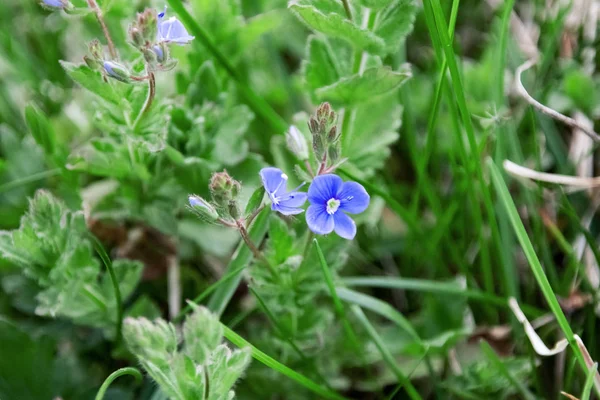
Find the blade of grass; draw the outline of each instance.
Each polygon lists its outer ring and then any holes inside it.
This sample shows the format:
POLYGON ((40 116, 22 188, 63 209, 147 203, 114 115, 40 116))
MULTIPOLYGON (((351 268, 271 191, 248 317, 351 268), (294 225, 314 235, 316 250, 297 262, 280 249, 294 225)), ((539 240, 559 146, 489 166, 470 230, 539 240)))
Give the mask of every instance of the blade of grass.
POLYGON ((122 376, 126 375, 130 375, 134 377, 137 383, 141 383, 143 378, 141 373, 138 369, 131 367, 124 367, 126 368, 121 368, 115 371, 108 376, 101 386, 94 400, 103 400, 105 394, 108 388, 114 380, 122 376))
POLYGON ((123 310, 122 297, 116 275, 110 258, 106 252, 101 242, 90 232, 89 237, 95 249, 105 266, 109 274, 113 288, 115 297, 116 316, 115 339, 115 346, 120 343, 122 336, 123 310))
POLYGON ((42 180, 47 178, 59 175, 61 172, 60 168, 44 171, 11 181, 0 185, 0 193, 3 193, 18 187, 24 185, 42 180))
MULTIPOLYGON (((455 141, 463 164, 467 169, 469 175, 474 174, 480 186, 480 190, 489 219, 492 233, 492 239, 497 242, 498 236, 497 229, 493 215, 493 206, 489 192, 484 180, 481 166, 478 161, 480 158, 470 114, 466 105, 466 101, 462 83, 447 26, 439 0, 424 0, 424 11, 426 15, 426 20, 432 42, 438 49, 436 53, 441 53, 439 46, 445 55, 451 77, 452 87, 456 97, 457 109, 455 101, 450 92, 446 91, 453 125, 453 131, 455 135, 455 141), (461 117, 466 132, 470 150, 468 156, 464 145, 461 130, 457 123, 461 117)), ((481 269, 485 290, 494 293, 494 280, 491 262, 491 256, 487 236, 483 232, 483 213, 479 206, 478 193, 475 187, 475 183, 468 175, 466 182, 468 189, 469 200, 472 204, 473 225, 479 241, 481 257, 481 269)), ((493 323, 497 319, 497 315, 493 314, 493 310, 486 308, 487 314, 493 323)))
POLYGON ((596 362, 589 368, 580 400, 589 400, 591 395, 591 391, 593 386, 594 381, 594 377, 596 373, 598 365, 598 363, 596 362))
MULTIPOLYGON (((375 287, 408 290, 432 293, 456 295, 498 306, 508 308, 508 300, 485 292, 472 289, 463 289, 456 285, 451 283, 428 280, 390 277, 349 277, 341 279, 342 284, 352 287, 375 287)), ((544 314, 545 312, 534 307, 523 305, 522 308, 525 313, 532 318, 536 318, 544 314)))
POLYGON ((357 351, 361 352, 361 347, 356 335, 351 326, 346 314, 343 304, 337 294, 331 271, 326 261, 317 239, 315 238, 313 241, 322 269, 326 284, 333 302, 335 311, 342 322, 343 327, 347 337, 353 344, 357 351))
POLYGON ((548 304, 576 357, 581 367, 587 371, 587 368, 584 357, 575 340, 573 332, 566 317, 563 312, 551 286, 545 274, 521 219, 500 172, 495 164, 489 158, 487 164, 491 175, 492 181, 501 202, 504 206, 506 210, 518 240, 524 252, 534 276, 548 304))
POLYGON ((337 400, 347 400, 342 396, 318 384, 301 374, 295 371, 274 359, 254 346, 228 327, 221 323, 221 325, 224 330, 224 336, 233 344, 240 348, 249 347, 251 350, 252 357, 266 366, 293 380, 314 393, 326 399, 337 400))
POLYGON ((348 178, 364 186, 372 194, 374 194, 382 198, 386 203, 408 226, 412 230, 416 232, 420 232, 420 228, 419 224, 412 213, 405 207, 391 197, 388 193, 376 186, 366 181, 361 179, 342 168, 338 168, 337 171, 348 178))
MULTIPOLYGON (((223 312, 231 299, 242 278, 242 274, 243 266, 247 266, 253 259, 252 253, 242 241, 238 246, 233 256, 226 269, 226 273, 233 271, 239 270, 238 274, 219 286, 211 297, 207 305, 210 310, 220 316, 223 312)), ((248 230, 249 238, 255 243, 260 243, 266 234, 268 226, 271 209, 265 208, 256 218, 248 230)))
POLYGON ((395 323, 409 335, 416 342, 422 344, 422 340, 412 326, 412 324, 398 311, 387 303, 371 296, 342 287, 337 287, 335 290, 340 299, 352 304, 357 305, 376 313, 386 318, 395 323))
POLYGON ((421 399, 421 397, 410 381, 404 374, 398 366, 392 355, 386 347, 384 342, 359 306, 354 305, 350 308, 357 318, 361 323, 375 344, 382 356, 385 362, 405 389, 409 397, 414 400, 421 399))
MULTIPOLYGON (((203 300, 220 287, 232 279, 240 276, 241 272, 246 269, 247 265, 243 265, 224 275, 217 281, 212 284, 208 287, 199 295, 190 302, 197 305, 203 301, 203 300)), ((173 322, 178 322, 182 321, 184 316, 191 311, 192 311, 192 307, 188 304, 180 312, 174 319, 173 322)))
POLYGON ((288 130, 289 126, 285 120, 275 112, 273 108, 261 97, 256 94, 243 80, 241 76, 236 70, 234 66, 213 41, 208 33, 204 29, 190 14, 184 6, 181 0, 167 0, 168 5, 172 8, 192 34, 196 37, 203 46, 205 46, 236 83, 237 88, 240 90, 249 106, 260 116, 279 134, 283 134, 288 130))
POLYGON ((484 354, 492 364, 517 390, 521 394, 521 398, 527 400, 535 400, 536 398, 525 386, 525 385, 513 376, 506 366, 491 347, 486 341, 481 341, 480 345, 481 349, 484 354))

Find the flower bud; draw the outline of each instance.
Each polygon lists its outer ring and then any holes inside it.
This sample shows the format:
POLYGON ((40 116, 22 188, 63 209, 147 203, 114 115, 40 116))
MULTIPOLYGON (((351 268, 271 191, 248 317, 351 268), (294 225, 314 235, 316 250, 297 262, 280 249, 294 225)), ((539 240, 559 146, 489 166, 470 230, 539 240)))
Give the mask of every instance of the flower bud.
POLYGON ((87 66, 93 70, 98 70, 102 69, 102 63, 96 59, 91 57, 87 55, 86 54, 83 58, 87 66))
POLYGON ((316 134, 318 134, 319 129, 319 125, 318 122, 315 117, 311 117, 308 122, 308 126, 310 131, 313 135, 316 134))
POLYGON ((213 200, 222 207, 229 208, 228 201, 236 198, 241 190, 241 184, 235 180, 225 171, 217 173, 214 173, 211 179, 209 186, 213 200))
POLYGON ((337 134, 337 126, 335 125, 333 126, 332 126, 327 135, 327 140, 330 144, 336 142, 339 138, 339 136, 337 134))
POLYGON ((102 46, 98 40, 96 39, 95 39, 88 43, 88 50, 91 56, 92 57, 98 60, 103 59, 103 51, 102 46))
POLYGON ((104 61, 103 65, 105 72, 111 77, 122 82, 126 83, 130 82, 130 73, 126 67, 122 65, 112 61, 104 61))
POLYGON ((234 220, 238 220, 240 217, 241 212, 239 207, 237 201, 231 199, 228 203, 228 210, 229 214, 234 220))
POLYGON ((316 113, 317 117, 319 120, 328 119, 330 114, 331 110, 330 104, 328 102, 324 102, 317 108, 316 113))
POLYGON ((68 0, 41 0, 40 3, 41 6, 52 11, 61 10, 68 10, 74 7, 73 6, 68 0))
POLYGON ((145 61, 149 66, 151 70, 154 70, 158 63, 157 54, 152 50, 154 49, 146 48, 142 48, 141 51, 143 55, 145 61))
POLYGON ((159 44, 157 44, 152 47, 153 52, 156 54, 158 62, 162 64, 164 62, 168 60, 169 56, 169 51, 166 43, 162 42, 159 44))
POLYGON ((214 207, 204 199, 195 195, 191 195, 187 197, 191 208, 198 216, 207 221, 215 221, 218 219, 219 215, 214 207))
POLYGON ((290 151, 300 160, 307 160, 309 156, 308 151, 307 143, 305 138, 298 128, 292 125, 289 130, 286 134, 286 139, 287 145, 290 151))
POLYGON ((341 154, 341 144, 339 141, 334 144, 331 145, 328 149, 328 158, 330 163, 333 164, 337 163, 339 161, 341 154))
POLYGON ((129 39, 133 45, 137 48, 141 48, 145 46, 145 42, 143 34, 137 26, 131 26, 129 29, 128 33, 129 35, 129 39))
POLYGON ((147 8, 144 12, 138 13, 136 22, 135 26, 140 32, 144 43, 151 43, 155 42, 157 36, 158 28, 157 29, 158 21, 157 14, 155 9, 151 8, 147 8))
POLYGON ((325 152, 325 145, 323 139, 321 135, 317 134, 313 135, 313 148, 315 155, 318 160, 322 159, 325 152))

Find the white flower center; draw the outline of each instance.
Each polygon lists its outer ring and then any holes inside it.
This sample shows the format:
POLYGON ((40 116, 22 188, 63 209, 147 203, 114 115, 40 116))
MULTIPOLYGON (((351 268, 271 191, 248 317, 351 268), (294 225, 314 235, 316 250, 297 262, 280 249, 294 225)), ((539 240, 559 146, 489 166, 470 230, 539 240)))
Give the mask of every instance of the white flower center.
POLYGON ((326 210, 328 214, 332 215, 336 213, 340 205, 340 200, 333 198, 331 198, 327 203, 327 208, 326 210))
POLYGON ((272 199, 273 204, 278 205, 281 199, 282 198, 278 197, 275 195, 276 193, 285 182, 287 182, 288 178, 288 176, 284 173, 282 173, 281 176, 282 180, 274 191, 270 193, 271 201, 272 199))

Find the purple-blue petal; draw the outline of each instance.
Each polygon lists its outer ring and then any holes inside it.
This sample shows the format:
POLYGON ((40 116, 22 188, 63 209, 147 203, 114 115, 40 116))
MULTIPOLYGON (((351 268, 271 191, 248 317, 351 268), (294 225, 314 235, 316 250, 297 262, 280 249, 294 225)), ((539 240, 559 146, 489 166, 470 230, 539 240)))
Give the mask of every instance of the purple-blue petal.
POLYGON ((333 215, 334 223, 334 227, 336 234, 345 239, 351 240, 355 237, 356 233, 356 225, 354 221, 347 215, 343 212, 339 211, 333 215))
POLYGON ((174 42, 181 45, 188 43, 195 38, 189 34, 181 22, 175 17, 172 17, 165 21, 159 20, 158 27, 157 40, 167 42, 174 42))
POLYGON ((307 194, 302 192, 291 192, 286 194, 284 198, 279 200, 279 204, 284 207, 302 207, 307 199, 307 194))
POLYGON ((262 182, 265 189, 268 193, 270 198, 272 193, 273 193, 277 196, 283 195, 287 188, 287 184, 286 180, 285 175, 280 169, 272 167, 262 168, 259 173, 261 177, 262 182))
POLYGON ((332 215, 328 214, 324 205, 316 205, 312 204, 314 205, 309 206, 306 212, 306 219, 309 229, 317 234, 328 234, 332 232, 334 228, 334 220, 332 215))
POLYGON ((311 204, 316 204, 325 205, 327 201, 333 198, 337 198, 338 192, 341 190, 343 183, 342 179, 338 176, 333 174, 328 174, 326 175, 322 175, 315 177, 308 190, 308 199, 311 204))
POLYGON ((283 206, 280 204, 277 205, 273 203, 271 207, 273 211, 276 211, 282 214, 287 216, 292 215, 296 215, 301 213, 305 211, 301 208, 293 207, 289 207, 283 206))
POLYGON ((61 1, 63 0, 43 0, 43 3, 48 6, 51 7, 62 8, 66 5, 61 1))
POLYGON ((342 211, 353 214, 357 214, 366 210, 370 202, 370 197, 362 185, 355 182, 345 182, 342 187, 341 191, 338 194, 340 202, 339 210, 342 211))

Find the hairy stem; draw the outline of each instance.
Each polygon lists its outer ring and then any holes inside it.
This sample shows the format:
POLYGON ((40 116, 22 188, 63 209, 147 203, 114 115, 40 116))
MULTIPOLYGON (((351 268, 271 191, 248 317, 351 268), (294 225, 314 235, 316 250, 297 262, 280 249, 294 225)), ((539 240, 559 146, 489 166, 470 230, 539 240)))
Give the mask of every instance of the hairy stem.
POLYGON ((251 240, 245 226, 241 220, 237 220, 236 223, 241 236, 247 246, 251 251, 256 259, 262 261, 268 267, 272 274, 275 278, 278 276, 277 272, 273 266, 269 262, 264 255, 251 240))
POLYGON ((104 19, 102 12, 97 3, 96 0, 87 0, 88 5, 95 14, 98 21, 102 29, 108 45, 109 53, 112 59, 118 59, 118 54, 115 47, 114 43, 111 38, 110 33, 104 19))
POLYGON ((347 0, 342 0, 343 5, 346 13, 349 20, 351 20, 353 19, 351 10, 349 5, 349 1, 347 0))

